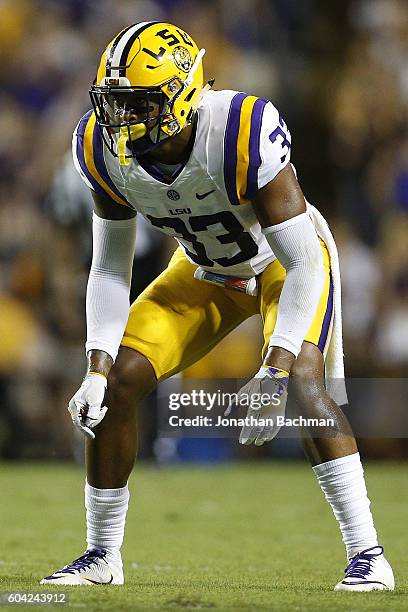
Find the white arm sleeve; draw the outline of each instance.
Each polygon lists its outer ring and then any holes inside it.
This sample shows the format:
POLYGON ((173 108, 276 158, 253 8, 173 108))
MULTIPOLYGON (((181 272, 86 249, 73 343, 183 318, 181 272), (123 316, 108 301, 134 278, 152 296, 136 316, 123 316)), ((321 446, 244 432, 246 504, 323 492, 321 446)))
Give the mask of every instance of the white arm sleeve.
POLYGON ((94 212, 93 217, 93 258, 87 286, 86 303, 87 333, 86 351, 97 349, 106 351, 115 361, 128 318, 129 312, 129 299, 132 265, 135 248, 136 226, 136 216, 126 220, 108 220, 100 218, 94 212))
POLYGON ((278 305, 278 312, 276 325, 268 345, 281 347, 291 352, 297 357, 314 318, 324 284, 324 269, 322 251, 316 231, 308 213, 303 213, 279 224, 265 228, 262 231, 275 254, 287 273, 278 305))

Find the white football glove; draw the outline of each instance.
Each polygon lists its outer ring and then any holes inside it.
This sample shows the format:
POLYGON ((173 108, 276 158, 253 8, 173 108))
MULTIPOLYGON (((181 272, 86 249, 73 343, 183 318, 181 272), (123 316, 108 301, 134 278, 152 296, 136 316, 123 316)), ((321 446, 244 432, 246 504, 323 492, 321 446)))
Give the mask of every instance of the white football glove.
POLYGON ((108 408, 106 406, 102 406, 108 381, 104 375, 95 373, 88 373, 85 377, 80 388, 75 394, 70 401, 68 407, 74 425, 88 437, 94 439, 95 435, 92 429, 100 423, 104 417, 108 408))
MULTIPOLYGON (((238 392, 237 404, 249 405, 246 418, 253 423, 243 425, 238 442, 248 445, 254 442, 258 446, 273 439, 278 433, 282 425, 277 423, 277 416, 284 417, 287 399, 287 388, 290 375, 284 370, 268 366, 262 366, 256 375, 244 386, 238 392), (269 424, 263 424, 262 420, 270 420, 269 424)), ((229 416, 231 408, 229 407, 224 415, 229 416)))

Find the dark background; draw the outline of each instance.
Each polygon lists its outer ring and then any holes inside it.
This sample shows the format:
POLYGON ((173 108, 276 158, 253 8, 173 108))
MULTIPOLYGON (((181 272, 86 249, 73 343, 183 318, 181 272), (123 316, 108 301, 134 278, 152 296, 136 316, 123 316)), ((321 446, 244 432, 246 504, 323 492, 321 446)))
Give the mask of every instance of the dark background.
MULTIPOLYGON (((204 61, 207 78, 216 77, 215 87, 236 89, 270 98, 283 114, 292 134, 293 158, 305 196, 325 214, 333 229, 341 254, 347 374, 352 377, 406 377, 408 362, 408 146, 407 134, 408 86, 408 5, 402 0, 362 0, 325 2, 316 0, 171 1, 3 0, 0 8, 0 456, 6 458, 81 457, 81 444, 74 436, 65 404, 78 387, 84 371, 84 298, 90 253, 89 221, 91 213, 90 198, 72 168, 69 150, 73 128, 90 106, 87 92, 106 44, 120 29, 132 23, 153 19, 173 22, 187 30, 207 51, 204 61)), ((187 374, 202 377, 248 377, 258 368, 261 346, 259 321, 254 318, 187 374)), ((155 403, 153 398, 142 409, 142 456, 162 461, 190 458, 221 458, 237 454, 237 448, 203 441, 185 441, 183 446, 168 439, 155 440, 155 403)), ((139 231, 133 293, 137 293, 165 264, 173 247, 144 228, 139 231)), ((366 453, 372 456, 406 456, 408 446, 405 440, 370 440, 361 441, 366 453)), ((263 452, 294 456, 299 451, 283 440, 263 452)), ((390 419, 395 405, 392 396, 389 401, 390 419)))

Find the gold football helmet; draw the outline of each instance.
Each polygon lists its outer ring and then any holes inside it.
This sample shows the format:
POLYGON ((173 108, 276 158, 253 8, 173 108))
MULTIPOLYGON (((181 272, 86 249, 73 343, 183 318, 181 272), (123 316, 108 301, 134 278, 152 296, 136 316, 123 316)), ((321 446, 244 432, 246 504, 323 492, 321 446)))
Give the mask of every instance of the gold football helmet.
POLYGON ((90 94, 96 117, 106 144, 122 165, 127 165, 132 157, 150 151, 178 133, 191 121, 205 91, 211 87, 212 83, 203 88, 203 73, 202 60, 205 50, 200 50, 188 34, 174 25, 160 22, 146 22, 133 25, 121 31, 108 45, 102 56, 96 78, 90 90, 90 94))

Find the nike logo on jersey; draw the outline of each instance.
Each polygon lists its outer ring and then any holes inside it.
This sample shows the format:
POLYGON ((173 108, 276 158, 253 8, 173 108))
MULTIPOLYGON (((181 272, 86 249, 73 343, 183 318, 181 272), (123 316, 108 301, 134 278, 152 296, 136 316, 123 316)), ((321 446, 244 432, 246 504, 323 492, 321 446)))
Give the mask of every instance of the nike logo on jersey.
POLYGON ((201 200, 205 198, 217 190, 214 189, 210 191, 203 194, 200 194, 196 193, 196 198, 199 200, 201 200))

